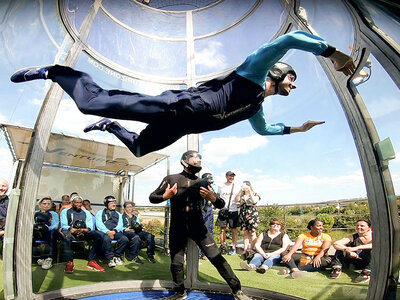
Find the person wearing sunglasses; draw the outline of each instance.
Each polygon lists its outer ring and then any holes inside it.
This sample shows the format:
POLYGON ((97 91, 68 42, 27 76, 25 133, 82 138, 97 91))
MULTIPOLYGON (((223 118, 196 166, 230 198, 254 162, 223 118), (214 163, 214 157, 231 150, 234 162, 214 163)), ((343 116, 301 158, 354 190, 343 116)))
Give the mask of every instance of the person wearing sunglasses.
POLYGON ((263 274, 274 265, 280 262, 283 254, 288 248, 290 244, 290 240, 289 236, 285 233, 281 231, 281 222, 278 218, 273 218, 269 224, 269 230, 260 234, 255 243, 255 248, 257 252, 251 260, 249 264, 245 261, 240 263, 241 268, 246 270, 253 271, 255 270, 259 273, 263 274))

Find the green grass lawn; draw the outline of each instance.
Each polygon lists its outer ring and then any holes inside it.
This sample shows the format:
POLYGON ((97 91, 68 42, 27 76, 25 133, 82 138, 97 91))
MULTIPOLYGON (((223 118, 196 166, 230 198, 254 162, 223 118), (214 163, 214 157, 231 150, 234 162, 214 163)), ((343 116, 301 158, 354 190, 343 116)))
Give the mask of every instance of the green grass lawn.
MULTIPOLYGON (((318 300, 330 299, 353 300, 366 298, 368 288, 368 284, 355 284, 350 281, 359 274, 355 271, 347 270, 338 280, 330 280, 328 271, 322 272, 313 272, 302 278, 298 279, 292 279, 287 275, 278 275, 279 267, 275 267, 264 274, 242 270, 239 265, 241 261, 238 256, 227 256, 225 257, 231 265, 235 273, 241 281, 243 286, 258 288, 293 295, 307 299, 318 300)), ((87 261, 83 259, 74 259, 75 269, 74 274, 65 274, 63 271, 66 263, 55 264, 50 270, 43 270, 34 263, 32 267, 33 292, 38 293, 46 291, 54 290, 65 287, 69 287, 107 281, 152 279, 171 280, 170 270, 169 265, 170 261, 169 257, 164 255, 160 252, 156 252, 157 264, 152 264, 146 261, 142 265, 138 265, 131 262, 127 262, 122 266, 111 269, 107 267, 105 262, 101 263, 106 269, 106 273, 100 273, 85 269, 87 261)), ((224 283, 223 279, 219 275, 209 261, 201 260, 199 268, 199 276, 200 280, 219 283, 224 283)), ((2 287, 3 277, 2 271, 0 274, 1 292, 0 299, 3 299, 2 287)), ((142 249, 140 255, 145 261, 146 255, 142 249)), ((0 259, 0 267, 2 267, 2 262, 0 259)), ((400 288, 397 293, 400 294, 400 288)))
MULTIPOLYGON (((225 256, 232 267, 235 273, 240 280, 243 286, 258 288, 292 295, 312 300, 335 299, 347 300, 365 299, 367 294, 368 284, 355 284, 350 281, 359 274, 354 271, 346 271, 338 280, 330 280, 328 271, 320 272, 310 272, 305 277, 297 279, 293 279, 288 275, 278 275, 278 271, 284 267, 275 267, 263 274, 242 270, 239 265, 241 261, 238 256, 229 256, 225 256)), ((215 270, 209 261, 201 261, 199 278, 201 280, 213 282, 223 283, 223 280, 215 270)))

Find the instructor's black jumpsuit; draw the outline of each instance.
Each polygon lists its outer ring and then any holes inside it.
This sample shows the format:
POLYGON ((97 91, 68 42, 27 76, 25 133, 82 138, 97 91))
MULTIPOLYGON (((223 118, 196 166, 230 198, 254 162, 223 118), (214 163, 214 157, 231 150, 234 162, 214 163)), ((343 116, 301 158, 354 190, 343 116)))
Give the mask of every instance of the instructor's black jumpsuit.
MULTIPOLYGON (((155 191, 151 193, 149 198, 151 203, 160 203, 165 200, 162 197, 169 183, 171 188, 177 182, 177 194, 170 199, 171 207, 171 219, 169 235, 169 243, 171 259, 171 269, 174 285, 174 291, 180 293, 184 292, 184 253, 188 238, 192 239, 215 267, 228 284, 234 293, 241 289, 241 285, 239 280, 233 272, 229 264, 221 254, 215 242, 206 227, 203 220, 201 208, 203 199, 200 194, 200 186, 206 187, 205 183, 195 175, 183 171, 181 174, 169 175, 164 178, 161 184, 155 191)), ((215 208, 223 208, 225 204, 223 199, 218 197, 214 204, 215 208)))

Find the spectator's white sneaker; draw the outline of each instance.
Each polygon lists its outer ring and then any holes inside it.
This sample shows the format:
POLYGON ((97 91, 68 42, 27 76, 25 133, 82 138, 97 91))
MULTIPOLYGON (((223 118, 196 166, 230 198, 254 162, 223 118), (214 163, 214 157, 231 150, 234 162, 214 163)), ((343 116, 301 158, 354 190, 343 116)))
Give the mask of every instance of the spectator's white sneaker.
POLYGON ((38 265, 41 266, 42 266, 44 261, 46 260, 44 259, 38 259, 37 262, 38 265))
POLYGON ((49 257, 50 258, 46 258, 43 262, 41 266, 42 269, 47 270, 51 268, 52 267, 52 263, 53 259, 49 257))
POLYGON ((108 263, 108 267, 112 268, 116 267, 116 264, 113 257, 112 259, 110 259, 108 263))
POLYGON ((123 265, 123 261, 118 257, 114 257, 113 260, 115 264, 120 266, 123 265))

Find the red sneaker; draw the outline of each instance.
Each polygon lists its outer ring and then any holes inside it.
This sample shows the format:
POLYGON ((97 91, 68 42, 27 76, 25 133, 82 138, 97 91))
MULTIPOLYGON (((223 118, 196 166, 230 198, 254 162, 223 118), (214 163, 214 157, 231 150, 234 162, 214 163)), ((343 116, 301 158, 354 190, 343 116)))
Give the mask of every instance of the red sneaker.
POLYGON ((94 260, 91 261, 89 261, 87 265, 87 269, 89 269, 99 272, 103 272, 106 270, 101 266, 94 260))
POLYGON ((74 269, 74 263, 71 261, 67 262, 67 263, 65 267, 64 272, 69 274, 73 273, 74 269))

